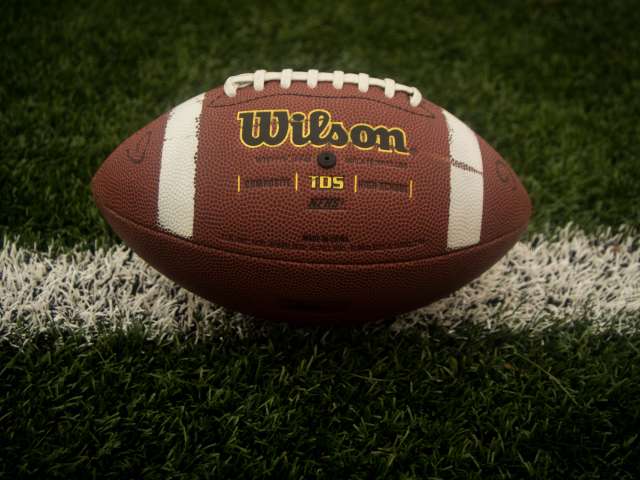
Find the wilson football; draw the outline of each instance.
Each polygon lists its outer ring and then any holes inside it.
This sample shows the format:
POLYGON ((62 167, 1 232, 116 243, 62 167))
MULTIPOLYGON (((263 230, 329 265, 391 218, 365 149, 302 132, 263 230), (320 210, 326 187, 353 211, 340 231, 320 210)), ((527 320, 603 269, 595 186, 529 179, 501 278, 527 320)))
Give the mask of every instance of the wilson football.
POLYGON ((98 207, 117 234, 150 265, 191 291, 218 304, 256 316, 295 323, 336 324, 360 323, 415 309, 448 294, 481 274, 509 250, 526 228, 532 210, 528 195, 515 174, 497 152, 454 115, 426 100, 416 88, 359 74, 261 70, 228 78, 224 85, 192 98, 154 120, 120 145, 105 161, 92 180, 92 191, 98 207))

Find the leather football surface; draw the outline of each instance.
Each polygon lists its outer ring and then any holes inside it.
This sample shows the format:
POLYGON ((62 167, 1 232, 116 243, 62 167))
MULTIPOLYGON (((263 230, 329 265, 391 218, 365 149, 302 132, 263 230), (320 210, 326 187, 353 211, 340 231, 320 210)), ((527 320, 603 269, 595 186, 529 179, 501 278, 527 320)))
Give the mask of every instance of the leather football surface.
POLYGON ((96 204, 117 234, 149 264, 186 288, 218 304, 263 318, 302 324, 350 324, 361 323, 416 309, 448 294, 480 275, 511 248, 525 229, 532 211, 528 195, 508 163, 483 139, 452 114, 424 99, 416 89, 362 75, 285 71, 281 73, 258 72, 229 78, 226 84, 184 102, 133 134, 109 156, 91 181, 96 204))

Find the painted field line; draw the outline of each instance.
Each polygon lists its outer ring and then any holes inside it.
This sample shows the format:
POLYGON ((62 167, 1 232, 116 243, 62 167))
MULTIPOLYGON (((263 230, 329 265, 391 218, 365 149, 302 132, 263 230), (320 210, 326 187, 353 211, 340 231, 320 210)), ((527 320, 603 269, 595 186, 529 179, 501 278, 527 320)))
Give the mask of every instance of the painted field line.
MULTIPOLYGON (((78 248, 60 255, 18 247, 14 242, 5 239, 0 250, 0 337, 23 341, 40 332, 52 329, 77 332, 90 338, 103 331, 142 326, 154 338, 187 333, 199 338, 215 335, 230 328, 240 334, 255 326, 242 316, 228 312, 180 288, 148 266, 127 248, 119 246, 93 252, 78 248)), ((536 235, 528 241, 518 243, 507 256, 481 277, 449 297, 422 309, 402 316, 394 325, 394 329, 419 328, 435 323, 453 329, 465 322, 473 322, 490 329, 502 326, 540 330, 555 324, 586 319, 594 324, 595 331, 610 327, 620 331, 638 330, 640 323, 640 240, 623 229, 618 232, 607 230, 591 235, 568 225, 550 237, 536 235)))

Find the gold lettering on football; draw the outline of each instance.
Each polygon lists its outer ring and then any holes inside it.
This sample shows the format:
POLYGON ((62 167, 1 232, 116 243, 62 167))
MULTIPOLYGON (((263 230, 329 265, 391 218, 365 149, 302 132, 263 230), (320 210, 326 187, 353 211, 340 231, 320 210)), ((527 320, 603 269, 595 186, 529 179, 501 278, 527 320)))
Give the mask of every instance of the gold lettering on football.
POLYGON ((406 133, 400 128, 381 125, 371 125, 367 123, 358 123, 349 127, 345 126, 343 122, 335 121, 327 110, 317 109, 307 112, 293 112, 284 109, 280 110, 251 110, 238 112, 237 117, 240 123, 240 141, 248 148, 270 147, 275 148, 287 142, 294 146, 299 147, 311 146, 320 148, 330 146, 337 148, 342 148, 351 145, 362 150, 370 150, 375 149, 382 152, 402 154, 407 155, 409 151, 407 145, 406 133))

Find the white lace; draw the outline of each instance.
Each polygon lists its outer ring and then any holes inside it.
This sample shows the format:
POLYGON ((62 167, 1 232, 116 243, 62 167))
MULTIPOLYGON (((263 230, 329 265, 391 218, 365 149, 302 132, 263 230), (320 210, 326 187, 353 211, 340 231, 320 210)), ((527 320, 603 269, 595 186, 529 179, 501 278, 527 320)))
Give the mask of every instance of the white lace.
POLYGON ((343 71, 323 72, 313 69, 304 72, 285 69, 280 72, 268 72, 264 70, 258 70, 254 73, 245 73, 229 77, 224 84, 224 93, 229 97, 236 97, 237 89, 252 85, 256 91, 263 91, 265 82, 279 80, 281 88, 288 89, 293 81, 306 81, 308 87, 312 89, 316 87, 319 82, 332 82, 335 89, 341 89, 345 83, 358 85, 359 92, 367 92, 370 86, 383 87, 386 98, 391 98, 398 92, 403 92, 409 95, 410 106, 417 107, 420 103, 423 97, 417 88, 399 84, 390 78, 383 79, 375 78, 363 73, 356 74, 352 73, 344 73, 343 71))

